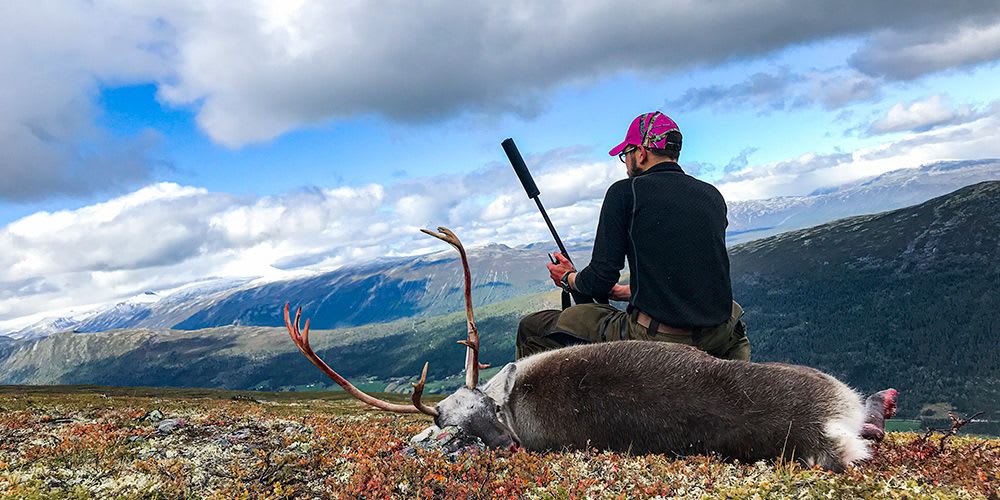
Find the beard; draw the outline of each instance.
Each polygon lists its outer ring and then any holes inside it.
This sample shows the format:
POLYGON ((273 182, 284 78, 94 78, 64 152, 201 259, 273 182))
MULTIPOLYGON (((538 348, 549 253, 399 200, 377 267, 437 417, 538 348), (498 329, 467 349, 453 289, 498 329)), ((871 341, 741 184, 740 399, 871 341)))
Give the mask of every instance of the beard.
POLYGON ((635 160, 634 156, 630 156, 632 157, 626 158, 626 168, 628 177, 634 177, 638 175, 642 172, 638 167, 637 161, 635 160))

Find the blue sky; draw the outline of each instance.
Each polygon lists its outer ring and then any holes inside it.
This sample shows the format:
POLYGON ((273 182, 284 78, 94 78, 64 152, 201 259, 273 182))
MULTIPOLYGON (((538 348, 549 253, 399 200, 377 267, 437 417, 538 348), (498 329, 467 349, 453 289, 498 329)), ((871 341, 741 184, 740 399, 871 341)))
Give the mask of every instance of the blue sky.
POLYGON ((14 43, 0 50, 0 68, 8 80, 0 102, 0 241, 0 320, 116 298, 210 276, 283 276, 290 262, 311 262, 313 272, 380 255, 417 254, 434 246, 410 234, 418 227, 443 224, 462 230, 471 245, 494 241, 516 245, 544 235, 498 144, 512 136, 536 173, 545 203, 568 235, 592 235, 603 191, 625 172, 606 151, 620 141, 629 122, 639 113, 660 109, 678 121, 686 141, 680 162, 693 174, 716 184, 729 201, 805 194, 895 169, 941 160, 999 157, 1000 6, 993 2, 911 2, 902 10, 893 2, 834 2, 812 1, 725 4, 576 2, 425 4, 386 4, 376 15, 355 5, 296 2, 227 4, 192 2, 137 5, 123 2, 3 3, 0 26, 14 43))
MULTIPOLYGON (((671 110, 688 89, 709 86, 733 86, 756 73, 825 71, 836 70, 864 41, 854 37, 793 46, 762 57, 666 75, 638 75, 632 71, 585 83, 568 85, 552 91, 536 115, 525 117, 501 110, 487 116, 468 113, 427 122, 399 121, 372 113, 300 127, 270 139, 234 147, 215 142, 196 124, 197 106, 174 106, 157 97, 157 83, 151 82, 116 86, 100 84, 93 100, 98 109, 95 125, 123 142, 148 133, 156 144, 148 153, 159 165, 154 179, 242 195, 275 195, 308 186, 333 187, 466 172, 504 160, 498 142, 511 135, 526 155, 571 147, 583 161, 607 161, 606 151, 620 140, 628 123, 640 112, 659 109, 673 116, 685 133, 684 162, 704 165, 697 174, 711 182, 721 178, 721 169, 750 147, 749 164, 775 163, 809 153, 827 154, 837 151, 851 151, 885 141, 884 137, 866 137, 847 131, 885 112, 891 105, 941 95, 972 105, 987 105, 997 94, 987 82, 1000 80, 1000 68, 994 63, 929 76, 920 82, 904 82, 880 86, 880 96, 829 110, 814 102, 791 109, 771 109, 769 101, 738 108, 729 106, 671 110)), ((109 195, 56 198, 3 204, 3 224, 40 209, 55 210, 80 207, 109 195)))

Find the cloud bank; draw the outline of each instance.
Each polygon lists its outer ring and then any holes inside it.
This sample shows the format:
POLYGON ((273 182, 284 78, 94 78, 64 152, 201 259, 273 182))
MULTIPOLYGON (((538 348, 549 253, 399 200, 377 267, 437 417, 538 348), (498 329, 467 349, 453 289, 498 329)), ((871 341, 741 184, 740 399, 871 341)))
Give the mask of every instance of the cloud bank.
MULTIPOLYGON (((803 1, 695 3, 687 2, 574 2, 566 1, 501 4, 488 2, 440 3, 386 2, 374 12, 368 4, 252 3, 224 9, 215 4, 187 9, 181 16, 168 17, 180 29, 176 81, 162 87, 161 97, 174 104, 201 104, 197 120, 212 138, 231 147, 268 139, 295 127, 368 112, 416 123, 471 112, 510 112, 529 117, 543 104, 545 93, 563 84, 596 79, 621 72, 660 73, 761 55, 796 44, 840 36, 878 34, 857 56, 860 65, 875 74, 898 63, 889 48, 915 33, 926 33, 927 43, 949 44, 955 38, 948 28, 984 19, 998 20, 1000 5, 991 1, 961 2, 942 10, 940 2, 910 2, 902 9, 897 2, 849 1, 845 2, 803 1)), ((989 59, 989 53, 942 59, 937 69, 989 59)), ((757 82, 767 87, 781 82, 757 82)))
MULTIPOLYGON (((244 197, 169 183, 157 183, 108 201, 74 210, 36 213, 0 228, 0 257, 0 321, 44 311, 120 299, 149 290, 160 290, 212 276, 281 278, 292 273, 322 271, 383 256, 398 256, 440 251, 440 245, 416 231, 421 227, 450 226, 469 247, 495 241, 512 245, 548 240, 547 228, 507 165, 496 164, 456 177, 439 176, 389 183, 327 189, 312 188, 270 197, 244 197)), ((943 159, 1000 157, 1000 102, 967 121, 904 134, 880 145, 848 153, 812 154, 773 164, 749 166, 752 149, 745 150, 726 167, 723 177, 714 181, 729 201, 803 195, 900 168, 913 167, 943 159)), ((618 160, 586 164, 563 153, 528 158, 551 218, 564 238, 592 237, 607 186, 625 174, 618 160)))
POLYGON ((990 0, 958 2, 914 1, 903 7, 892 1, 779 0, 770 2, 523 2, 383 2, 375 6, 360 2, 143 2, 69 0, 56 3, 0 2, 0 27, 8 42, 0 46, 0 74, 8 75, 0 100, 0 200, 21 201, 56 195, 78 195, 139 185, 156 177, 157 160, 150 157, 150 137, 116 138, 99 126, 94 100, 99 87, 153 82, 163 103, 195 110, 198 124, 213 141, 232 147, 268 140, 289 131, 333 120, 372 114, 410 122, 439 121, 475 113, 535 116, 555 89, 626 73, 656 75, 765 55, 792 46, 838 37, 860 37, 866 40, 847 67, 832 75, 761 74, 731 88, 710 88, 689 97, 706 103, 712 92, 723 94, 723 100, 762 99, 780 107, 815 101, 829 107, 874 95, 882 79, 913 79, 927 73, 974 66, 1000 58, 1000 3, 990 0), (790 85, 796 89, 791 100, 782 97, 790 85))
MULTIPOLYGON (((385 185, 376 184, 330 189, 312 188, 272 197, 240 197, 172 183, 157 183, 105 202, 73 210, 34 213, 0 229, 0 316, 0 321, 37 312, 112 300, 148 290, 159 290, 211 276, 278 278, 299 271, 321 271, 382 256, 395 256, 441 250, 439 245, 419 233, 417 228, 444 225, 457 230, 469 246, 494 241, 514 244, 542 240, 547 229, 507 166, 496 165, 461 177, 432 177, 385 185)), ((594 232, 600 200, 609 184, 624 173, 620 164, 609 162, 596 164, 552 165, 535 173, 540 186, 559 186, 547 189, 543 197, 551 207, 550 215, 566 238, 594 232)))
POLYGON ((949 20, 947 14, 937 27, 929 26, 927 30, 891 29, 883 30, 849 59, 852 65, 867 74, 894 80, 912 80, 938 71, 967 69, 976 65, 1000 60, 1000 27, 993 11, 993 16, 987 14, 979 18, 949 20))
POLYGON ((0 45, 0 75, 4 75, 0 99, 0 201, 27 201, 54 195, 81 195, 130 187, 149 180, 157 164, 148 151, 157 143, 155 134, 141 134, 135 137, 113 137, 94 123, 100 115, 94 100, 100 84, 126 84, 164 77, 168 72, 158 48, 169 39, 169 32, 152 18, 132 15, 120 6, 103 2, 12 2, 0 2, 0 32, 4 33, 4 43, 0 45))

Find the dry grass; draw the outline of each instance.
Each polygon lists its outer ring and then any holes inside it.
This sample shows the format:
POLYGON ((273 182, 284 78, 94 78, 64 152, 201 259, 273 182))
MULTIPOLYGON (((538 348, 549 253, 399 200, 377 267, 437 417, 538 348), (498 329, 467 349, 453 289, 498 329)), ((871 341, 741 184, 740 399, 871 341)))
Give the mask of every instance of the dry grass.
POLYGON ((936 437, 924 440, 919 434, 893 433, 875 449, 875 458, 840 475, 785 463, 733 464, 711 457, 634 456, 594 451, 551 453, 513 452, 482 453, 451 460, 435 451, 420 451, 415 457, 400 453, 408 438, 428 425, 426 418, 397 416, 371 411, 339 394, 267 394, 148 389, 73 388, 0 388, 0 497, 19 498, 294 498, 308 497, 609 498, 677 497, 698 498, 787 498, 1000 498, 1000 440, 958 436, 950 438, 941 452, 936 437), (155 409, 181 424, 171 433, 158 432, 156 422, 143 417, 155 409), (260 401, 244 399, 249 394, 260 401))

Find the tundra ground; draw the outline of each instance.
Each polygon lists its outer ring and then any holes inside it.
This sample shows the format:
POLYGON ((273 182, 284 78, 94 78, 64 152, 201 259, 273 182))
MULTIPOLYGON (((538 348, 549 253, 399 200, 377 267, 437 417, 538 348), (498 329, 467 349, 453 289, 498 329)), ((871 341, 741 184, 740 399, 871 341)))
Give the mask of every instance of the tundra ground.
POLYGON ((421 450, 413 454, 402 453, 409 439, 430 424, 426 417, 392 415, 374 411, 340 393, 268 393, 203 390, 66 386, 46 387, 0 386, 0 498, 300 498, 307 497, 604 498, 682 497, 687 498, 801 497, 860 498, 1000 498, 1000 440, 967 436, 952 436, 942 444, 940 435, 890 432, 885 442, 875 446, 873 458, 839 475, 805 468, 789 462, 744 464, 727 462, 714 457, 637 456, 596 451, 539 453, 521 451, 481 452, 449 458, 436 451, 421 450))

